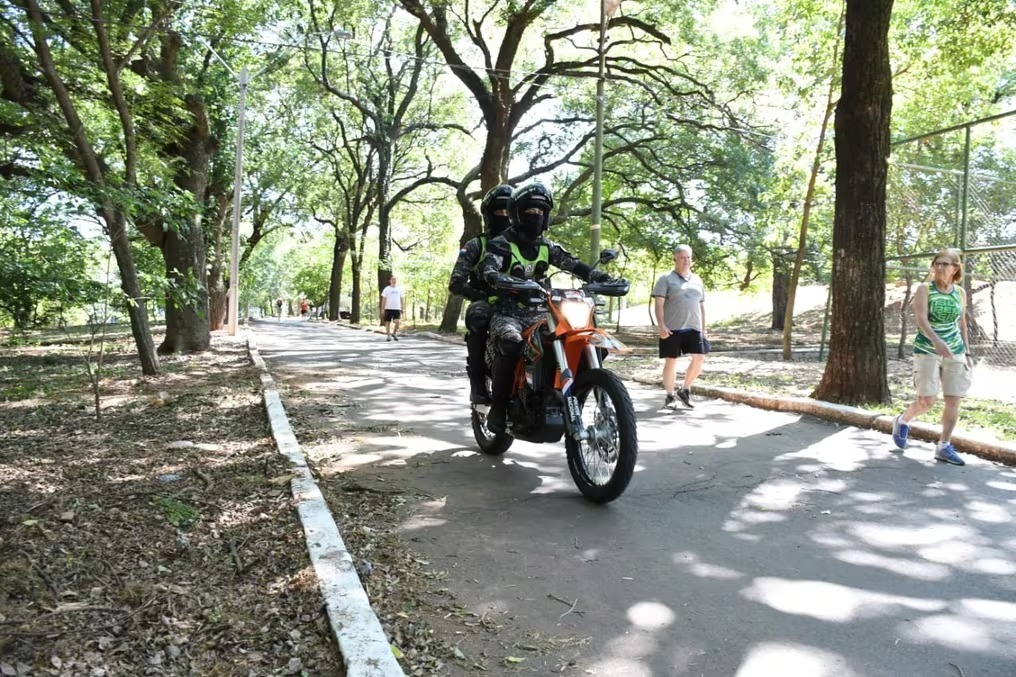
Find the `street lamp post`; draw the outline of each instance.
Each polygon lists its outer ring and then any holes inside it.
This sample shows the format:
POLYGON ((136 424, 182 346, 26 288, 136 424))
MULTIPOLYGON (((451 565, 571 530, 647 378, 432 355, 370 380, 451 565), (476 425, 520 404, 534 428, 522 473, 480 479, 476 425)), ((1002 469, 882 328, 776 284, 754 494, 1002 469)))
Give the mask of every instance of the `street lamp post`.
MULTIPOLYGON (((239 91, 237 111, 237 137, 235 163, 233 212, 231 235, 231 251, 230 282, 227 299, 228 311, 228 335, 233 336, 237 335, 238 323, 239 279, 239 230, 242 202, 243 153, 246 99, 248 85, 253 76, 249 74, 247 67, 243 66, 238 75, 205 39, 199 36, 198 38, 215 57, 238 81, 239 91)), ((332 33, 338 40, 350 40, 354 36, 351 32, 338 28, 332 33)))
POLYGON ((621 0, 600 0, 600 24, 598 44, 598 74, 596 86, 596 113, 594 147, 594 165, 593 188, 590 233, 590 263, 595 264, 599 257, 602 201, 603 132, 605 111, 605 45, 608 19, 620 5, 621 0))
POLYGON ((231 254, 230 283, 228 297, 228 333, 231 337, 236 335, 238 327, 239 275, 239 230, 242 202, 242 178, 245 114, 246 95, 249 78, 247 67, 242 66, 239 76, 238 118, 234 186, 234 199, 231 238, 231 254))
POLYGON ((228 325, 228 335, 236 336, 238 325, 239 273, 239 231, 242 191, 243 141, 245 117, 246 93, 250 78, 247 67, 243 66, 238 75, 204 38, 199 36, 198 38, 211 53, 239 83, 237 140, 235 162, 233 213, 231 235, 231 252, 230 281, 227 299, 228 325))

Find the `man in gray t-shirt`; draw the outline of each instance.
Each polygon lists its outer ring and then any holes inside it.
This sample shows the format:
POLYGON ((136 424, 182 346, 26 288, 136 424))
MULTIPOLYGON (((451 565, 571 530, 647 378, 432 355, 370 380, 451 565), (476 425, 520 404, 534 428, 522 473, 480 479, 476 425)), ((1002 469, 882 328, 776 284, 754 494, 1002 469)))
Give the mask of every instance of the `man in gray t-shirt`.
POLYGON ((666 392, 665 407, 675 404, 675 394, 688 408, 693 408, 690 398, 691 385, 701 372, 705 354, 709 352, 706 338, 705 299, 704 285, 700 277, 691 271, 692 263, 692 251, 689 245, 679 245, 674 251, 675 268, 658 279, 652 291, 656 318, 659 329, 659 357, 664 358, 663 383, 666 392), (676 370, 677 359, 683 355, 690 355, 690 361, 685 373, 682 387, 675 392, 676 370))

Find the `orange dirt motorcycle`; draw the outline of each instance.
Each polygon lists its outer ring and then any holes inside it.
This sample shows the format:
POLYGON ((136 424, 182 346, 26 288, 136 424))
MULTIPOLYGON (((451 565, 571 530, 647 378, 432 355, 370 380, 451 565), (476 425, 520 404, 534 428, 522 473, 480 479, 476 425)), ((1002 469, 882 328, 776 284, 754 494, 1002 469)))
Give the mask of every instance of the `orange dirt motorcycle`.
MULTIPOLYGON (((603 367, 602 361, 608 352, 628 350, 625 346, 606 331, 595 326, 596 296, 626 296, 631 285, 623 278, 586 284, 580 289, 546 289, 535 281, 507 278, 497 285, 498 292, 511 294, 513 300, 546 311, 545 317, 523 331, 524 347, 518 363, 507 415, 508 431, 495 434, 486 428, 487 406, 473 405, 472 426, 475 438, 482 452, 489 455, 502 455, 516 439, 537 443, 557 442, 564 436, 569 470, 581 493, 593 502, 604 503, 614 500, 624 492, 632 477, 637 459, 638 447, 635 412, 627 389, 619 377, 603 367)), ((616 252, 606 249, 599 260, 603 263, 616 258, 616 252)))

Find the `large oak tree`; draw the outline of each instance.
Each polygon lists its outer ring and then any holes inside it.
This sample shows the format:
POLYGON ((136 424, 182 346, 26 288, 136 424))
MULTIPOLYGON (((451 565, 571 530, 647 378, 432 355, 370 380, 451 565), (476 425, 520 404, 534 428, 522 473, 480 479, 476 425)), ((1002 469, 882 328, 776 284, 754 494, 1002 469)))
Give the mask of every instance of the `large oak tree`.
POLYGON ((823 377, 813 397, 843 403, 886 402, 891 398, 886 375, 886 350, 883 312, 885 295, 886 178, 890 146, 890 118, 892 103, 892 77, 890 67, 888 36, 893 0, 848 0, 845 20, 842 89, 835 120, 835 145, 837 164, 833 245, 832 304, 829 356, 823 377))

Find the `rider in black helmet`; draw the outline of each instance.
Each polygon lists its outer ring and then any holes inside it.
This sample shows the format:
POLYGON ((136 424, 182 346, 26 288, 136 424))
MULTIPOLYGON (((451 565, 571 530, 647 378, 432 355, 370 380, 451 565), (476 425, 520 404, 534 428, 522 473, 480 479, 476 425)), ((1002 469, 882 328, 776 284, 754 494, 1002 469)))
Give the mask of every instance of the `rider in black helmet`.
MULTIPOLYGON (((609 279, 609 275, 582 262, 564 249, 543 236, 550 223, 550 215, 554 205, 553 192, 541 183, 535 182, 515 188, 509 201, 508 210, 511 226, 499 237, 488 242, 487 253, 480 265, 480 275, 492 286, 503 276, 541 281, 545 279, 551 266, 566 270, 587 281, 598 281, 609 279)), ((510 398, 515 366, 523 345, 522 330, 539 320, 543 311, 520 306, 508 296, 500 299, 495 306, 489 331, 495 354, 492 369, 492 401, 486 424, 491 432, 499 433, 505 430, 507 405, 510 398)))
POLYGON ((488 241, 503 232, 509 225, 508 204, 513 188, 510 184, 502 184, 489 190, 482 199, 480 211, 483 219, 484 233, 466 242, 461 249, 450 278, 449 290, 470 300, 470 304, 466 314, 467 373, 470 381, 470 401, 474 404, 490 404, 490 398, 487 392, 485 350, 492 310, 488 300, 492 293, 488 285, 478 274, 478 267, 486 252, 488 241))

